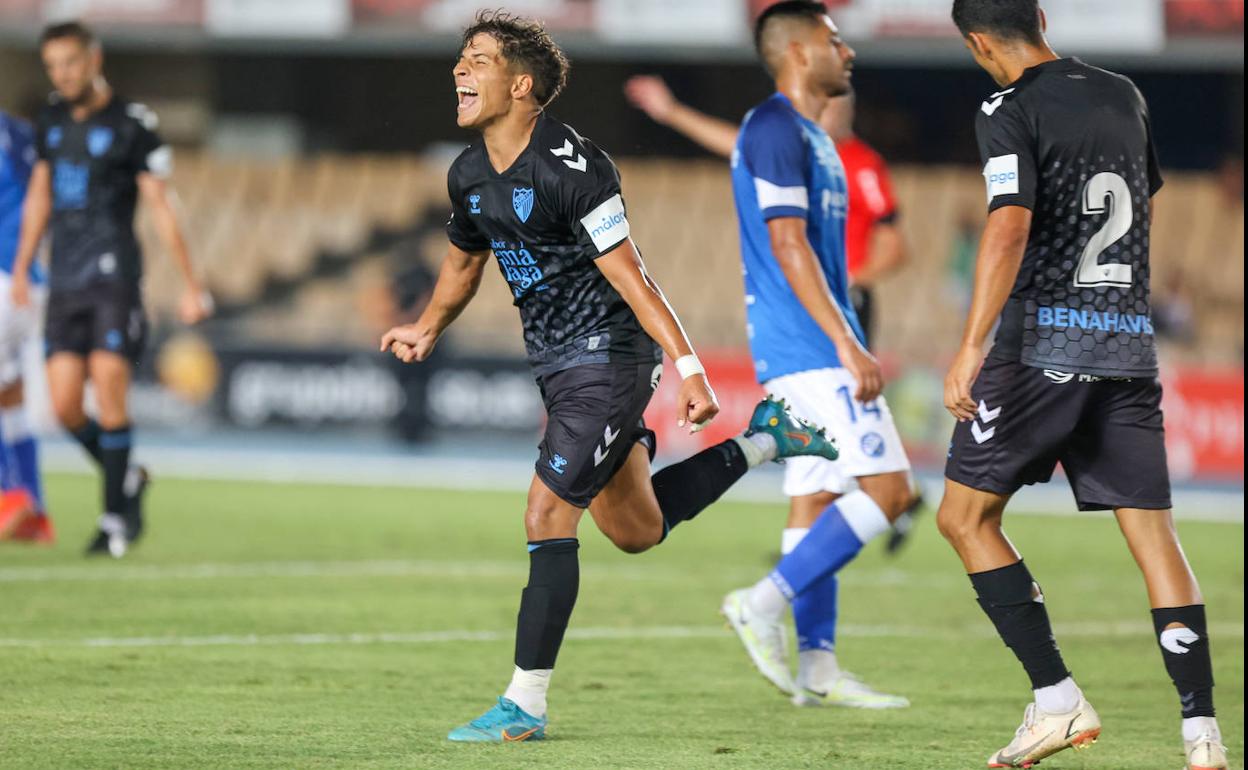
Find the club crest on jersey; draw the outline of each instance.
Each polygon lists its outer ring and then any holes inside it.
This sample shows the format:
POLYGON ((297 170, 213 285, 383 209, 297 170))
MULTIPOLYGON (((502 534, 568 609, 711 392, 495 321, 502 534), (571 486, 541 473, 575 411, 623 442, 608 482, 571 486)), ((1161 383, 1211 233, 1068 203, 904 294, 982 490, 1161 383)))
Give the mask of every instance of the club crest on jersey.
POLYGON ((468 197, 470 207, 468 212, 471 214, 480 214, 481 212, 480 204, 481 196, 478 194, 473 194, 468 197))
POLYGON ((87 144, 88 152, 94 157, 99 157, 106 153, 112 146, 114 139, 114 132, 112 128, 101 126, 97 126, 92 128, 88 131, 87 138, 87 144))
POLYGON ((522 222, 526 222, 532 211, 535 197, 533 188, 514 188, 512 200, 514 212, 522 222))
POLYGON ((63 139, 63 129, 59 126, 53 126, 47 131, 46 138, 46 143, 49 149, 58 149, 63 139))

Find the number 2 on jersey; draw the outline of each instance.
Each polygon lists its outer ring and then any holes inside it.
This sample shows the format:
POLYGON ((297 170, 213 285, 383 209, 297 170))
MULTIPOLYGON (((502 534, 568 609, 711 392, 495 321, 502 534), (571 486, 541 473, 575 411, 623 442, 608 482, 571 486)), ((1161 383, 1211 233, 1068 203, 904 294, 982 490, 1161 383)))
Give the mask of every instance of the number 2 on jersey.
POLYGON ((1114 263, 1099 263, 1099 257, 1106 249, 1129 232, 1133 221, 1133 211, 1129 186, 1123 177, 1114 172, 1102 172, 1093 176, 1086 184, 1082 198, 1082 211, 1083 215, 1100 214, 1108 207, 1109 213, 1105 223, 1089 240, 1083 251, 1075 273, 1074 283, 1075 287, 1130 286, 1132 282, 1132 268, 1130 264, 1114 263))

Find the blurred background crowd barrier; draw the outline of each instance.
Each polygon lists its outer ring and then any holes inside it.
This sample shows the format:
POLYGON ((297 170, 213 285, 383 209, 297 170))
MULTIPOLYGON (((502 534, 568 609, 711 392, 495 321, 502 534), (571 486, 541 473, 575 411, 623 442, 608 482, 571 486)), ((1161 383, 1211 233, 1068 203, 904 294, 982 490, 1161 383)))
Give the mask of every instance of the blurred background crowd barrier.
MULTIPOLYGON (((32 118, 48 92, 34 43, 42 24, 77 16, 97 27, 105 44, 107 74, 119 93, 154 107, 177 154, 174 183, 181 198, 192 249, 221 308, 217 318, 191 331, 175 323, 176 273, 141 215, 139 226, 147 246, 147 300, 156 334, 135 393, 135 420, 144 430, 191 438, 198 434, 320 436, 329 441, 379 435, 430 447, 446 437, 487 433, 526 444, 537 437, 543 413, 523 356, 518 318, 500 277, 491 270, 477 298, 424 367, 403 367, 375 351, 377 338, 390 324, 415 318, 429 295, 445 245, 446 167, 471 137, 455 127, 451 70, 460 31, 478 7, 462 0, 0 0, 0 109, 32 118)), ((1131 75, 1148 100, 1167 183, 1158 200, 1152 243, 1154 309, 1162 350, 1171 461, 1177 478, 1242 482, 1244 413, 1243 1, 1228 0, 1048 0, 1055 49, 1131 75)), ((635 239, 702 353, 726 411, 713 429, 693 439, 672 431, 674 376, 666 377, 649 415, 667 452, 679 452, 736 431, 757 395, 745 342, 737 232, 727 166, 649 120, 625 101, 621 85, 633 73, 661 74, 680 98, 701 110, 736 121, 769 91, 749 44, 749 20, 767 3, 741 0, 514 0, 507 8, 544 19, 574 60, 570 87, 549 111, 607 149, 619 163, 635 239)), ((959 339, 985 203, 972 126, 980 101, 996 87, 972 63, 948 18, 948 0, 830 0, 830 11, 856 50, 857 131, 889 161, 912 262, 878 289, 876 348, 890 375, 889 400, 918 465, 940 466, 951 422, 941 406, 942 375, 959 339)))

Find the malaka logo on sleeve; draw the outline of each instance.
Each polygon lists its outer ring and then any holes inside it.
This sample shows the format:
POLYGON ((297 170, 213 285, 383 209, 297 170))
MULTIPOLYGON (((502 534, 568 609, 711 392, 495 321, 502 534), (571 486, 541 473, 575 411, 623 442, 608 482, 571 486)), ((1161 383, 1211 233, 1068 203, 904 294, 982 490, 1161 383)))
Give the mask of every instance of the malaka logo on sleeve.
POLYGON ((533 188, 518 188, 513 188, 513 208, 521 222, 526 222, 532 211, 535 197, 533 188))
POLYGON ((990 203, 996 196, 1015 194, 1019 193, 1018 154, 991 157, 985 166, 983 172, 987 185, 987 198, 990 203))

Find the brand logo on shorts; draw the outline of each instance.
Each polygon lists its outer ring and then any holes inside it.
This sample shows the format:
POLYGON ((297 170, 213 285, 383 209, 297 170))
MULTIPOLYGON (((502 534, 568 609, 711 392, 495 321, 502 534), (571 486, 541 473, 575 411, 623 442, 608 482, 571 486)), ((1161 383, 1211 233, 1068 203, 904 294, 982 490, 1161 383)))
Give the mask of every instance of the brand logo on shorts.
POLYGON ((656 390, 659 384, 663 370, 663 366, 661 363, 656 365, 652 371, 650 378, 650 386, 652 391, 656 390))
POLYGON ((1075 376, 1073 373, 1069 373, 1048 369, 1044 369, 1043 373, 1045 377, 1058 384, 1065 384, 1071 382, 1075 376))
POLYGON ((559 454, 555 454, 548 462, 550 468, 561 475, 564 474, 568 461, 559 454))
POLYGON ((609 453, 611 445, 618 437, 620 433, 618 429, 613 432, 609 425, 604 428, 604 440, 602 445, 595 448, 594 459, 594 466, 597 467, 605 460, 609 453))
POLYGON ((860 444, 862 450, 868 457, 877 458, 884 456, 886 445, 884 438, 877 432, 869 432, 861 437, 860 444))
POLYGON ((988 426, 999 417, 1002 411, 1002 406, 995 409, 989 409, 985 401, 979 400, 977 419, 972 421, 971 430, 972 435, 977 444, 982 444, 994 437, 996 426, 988 426), (985 424, 981 427, 980 420, 985 424))
POLYGON ((112 329, 107 332, 105 336, 105 344, 107 348, 112 351, 117 351, 121 349, 123 344, 123 336, 120 330, 112 329))

